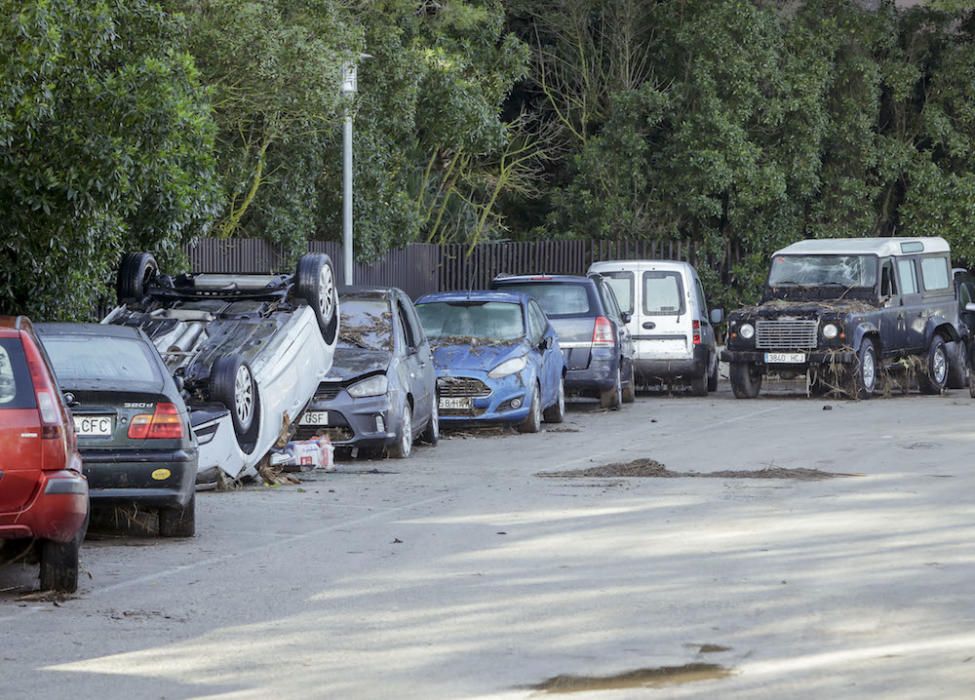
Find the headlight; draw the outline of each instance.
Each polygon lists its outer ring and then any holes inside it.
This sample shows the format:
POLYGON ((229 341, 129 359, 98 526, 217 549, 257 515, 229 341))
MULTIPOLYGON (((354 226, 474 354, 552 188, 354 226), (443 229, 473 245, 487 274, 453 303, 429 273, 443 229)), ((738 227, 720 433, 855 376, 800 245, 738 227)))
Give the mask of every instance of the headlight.
POLYGON ((753 339, 755 331, 753 325, 749 323, 745 323, 740 326, 739 331, 740 336, 747 340, 753 339))
POLYGON ((527 363, 525 357, 521 356, 516 358, 510 359, 502 363, 489 372, 488 376, 492 378, 501 378, 519 372, 525 368, 527 363))
POLYGON ((837 326, 833 323, 829 323, 824 326, 822 331, 824 338, 832 340, 837 337, 839 331, 837 326))
POLYGON ((360 398, 370 396, 377 396, 386 394, 388 390, 388 380, 385 374, 370 377, 348 387, 348 393, 355 398, 360 398))

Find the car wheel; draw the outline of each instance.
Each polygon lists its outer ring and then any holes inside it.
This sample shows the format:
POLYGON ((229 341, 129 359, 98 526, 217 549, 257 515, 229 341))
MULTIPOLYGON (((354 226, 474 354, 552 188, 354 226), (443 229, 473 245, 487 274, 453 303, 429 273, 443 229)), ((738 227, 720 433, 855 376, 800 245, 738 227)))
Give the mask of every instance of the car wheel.
POLYGON ((622 390, 621 399, 622 397, 622 403, 634 403, 636 398, 635 371, 631 363, 629 378, 625 386, 622 390))
POLYGON ((422 441, 430 445, 434 446, 438 444, 440 435, 438 399, 434 394, 431 410, 431 416, 421 436, 422 441))
POLYGON ((260 405, 258 391, 250 366, 236 356, 220 356, 213 364, 210 375, 209 384, 210 399, 224 404, 230 412, 238 442, 242 445, 255 439, 259 423, 259 413, 260 405))
POLYGON ((707 382, 707 392, 713 392, 717 391, 719 382, 719 367, 720 363, 716 355, 713 364, 713 369, 709 372, 707 382))
POLYGON ((918 382, 921 392, 927 394, 940 394, 946 387, 948 376, 948 357, 945 343, 942 337, 937 335, 933 337, 927 353, 924 369, 918 376, 918 382))
POLYGON ((158 266, 154 257, 148 253, 127 253, 122 259, 117 276, 116 288, 118 304, 122 305, 140 302, 145 297, 147 288, 158 274, 158 266))
POLYGON ((83 539, 83 533, 69 542, 63 543, 47 540, 41 542, 40 551, 40 589, 68 593, 74 593, 78 586, 80 544, 83 539))
POLYGON ((690 388, 692 396, 701 397, 706 397, 708 392, 707 388, 708 378, 708 371, 706 367, 704 371, 700 376, 692 378, 690 382, 690 388))
POLYGON ((600 393, 600 404, 603 409, 618 410, 622 402, 622 384, 621 371, 618 367, 614 386, 600 393))
POLYGON ((321 332, 327 344, 331 345, 337 336, 339 319, 337 291, 333 267, 327 254, 310 253, 302 256, 299 260, 295 277, 295 294, 309 305, 314 311, 321 332))
POLYGON ((396 459, 406 459, 412 454, 413 440, 412 412, 408 401, 404 407, 401 423, 396 435, 396 440, 388 449, 389 456, 396 459))
POLYGON ((161 509, 159 515, 159 532, 162 537, 193 537, 195 533, 195 491, 186 505, 180 508, 161 509))
POLYGON ((969 360, 969 351, 966 342, 961 340, 947 344, 949 361, 949 370, 947 386, 950 389, 963 389, 969 386, 970 369, 969 360))
POLYGON ((736 362, 730 364, 730 379, 734 396, 739 399, 754 399, 759 395, 763 379, 761 369, 748 363, 736 362))
POLYGON ((862 341, 860 349, 857 354, 857 361, 855 365, 849 368, 849 381, 847 390, 849 397, 856 400, 869 399, 876 389, 878 372, 877 356, 873 341, 867 338, 862 341))
POLYGON ((533 390, 531 402, 528 415, 518 426, 519 432, 526 433, 537 433, 541 430, 542 414, 540 392, 539 386, 536 384, 533 390))
POLYGON ((565 415, 565 394, 564 379, 560 379, 556 402, 550 407, 544 411, 543 416, 545 422, 550 423, 563 423, 565 415))

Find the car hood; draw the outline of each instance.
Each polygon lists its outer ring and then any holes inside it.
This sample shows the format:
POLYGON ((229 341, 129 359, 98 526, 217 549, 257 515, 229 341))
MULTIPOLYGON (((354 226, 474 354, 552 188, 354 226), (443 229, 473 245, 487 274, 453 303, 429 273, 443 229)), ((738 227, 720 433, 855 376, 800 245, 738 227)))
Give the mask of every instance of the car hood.
POLYGON ((340 348, 335 349, 333 364, 324 381, 342 381, 387 370, 392 357, 391 352, 382 350, 369 350, 357 348, 340 348))
POLYGON ((772 300, 756 306, 746 307, 734 312, 738 318, 774 318, 783 316, 814 319, 827 315, 840 315, 848 313, 864 313, 875 308, 865 302, 853 299, 846 300, 800 301, 772 300))
POLYGON ((506 360, 515 357, 525 354, 526 347, 523 342, 516 341, 511 343, 497 344, 451 343, 437 344, 433 346, 434 363, 438 369, 465 370, 478 370, 489 371, 506 360))

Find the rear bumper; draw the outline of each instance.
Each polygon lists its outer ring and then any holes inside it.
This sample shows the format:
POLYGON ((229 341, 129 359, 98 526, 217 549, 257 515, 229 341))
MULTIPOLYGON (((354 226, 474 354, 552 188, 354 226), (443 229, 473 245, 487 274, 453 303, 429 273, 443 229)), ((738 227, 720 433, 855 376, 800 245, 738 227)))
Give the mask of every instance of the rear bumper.
MULTIPOLYGON (((856 362, 857 354, 851 350, 839 350, 831 352, 816 351, 804 352, 805 362, 792 364, 766 363, 766 351, 725 350, 721 352, 721 361, 732 363, 746 363, 763 366, 784 367, 807 367, 825 364, 833 362, 843 364, 852 364, 856 362)), ((792 353, 801 351, 788 351, 792 353)))
POLYGON ((692 353, 689 357, 675 358, 667 358, 637 357, 634 362, 635 370, 638 377, 645 381, 663 380, 686 377, 699 377, 705 375, 708 370, 708 348, 704 345, 695 345, 692 353))
POLYGON ((616 348, 593 348, 588 368, 568 369, 565 376, 565 389, 567 394, 597 394, 615 386, 619 365, 618 354, 616 348))
POLYGON ((112 452, 98 451, 82 452, 84 471, 89 481, 92 505, 118 505, 135 503, 152 507, 182 507, 187 505, 194 492, 198 457, 195 449, 152 452, 112 452))
POLYGON ((0 514, 0 539, 36 538, 66 543, 72 541, 84 525, 89 511, 89 496, 88 483, 84 476, 72 471, 42 472, 34 498, 21 511, 0 514))

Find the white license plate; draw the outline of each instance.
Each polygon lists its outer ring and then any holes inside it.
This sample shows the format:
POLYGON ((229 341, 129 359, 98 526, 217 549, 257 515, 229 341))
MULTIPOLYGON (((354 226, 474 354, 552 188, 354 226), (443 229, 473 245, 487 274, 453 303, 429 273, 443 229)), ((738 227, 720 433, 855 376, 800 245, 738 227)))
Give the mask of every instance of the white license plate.
POLYGON ((92 416, 74 415, 73 420, 76 434, 80 436, 111 436, 114 431, 114 421, 112 417, 108 416, 92 416))
POLYGON ((765 359, 766 363, 799 364, 804 364, 806 361, 806 355, 803 353, 765 353, 765 359))
POLYGON ((472 399, 464 397, 441 397, 439 400, 439 408, 444 409, 463 410, 472 408, 472 399))
POLYGON ((299 421, 299 425, 323 426, 328 425, 328 411, 306 411, 301 417, 299 421))

